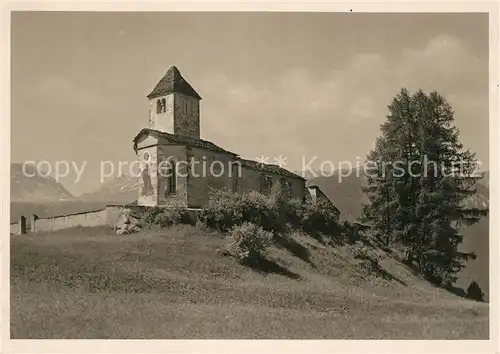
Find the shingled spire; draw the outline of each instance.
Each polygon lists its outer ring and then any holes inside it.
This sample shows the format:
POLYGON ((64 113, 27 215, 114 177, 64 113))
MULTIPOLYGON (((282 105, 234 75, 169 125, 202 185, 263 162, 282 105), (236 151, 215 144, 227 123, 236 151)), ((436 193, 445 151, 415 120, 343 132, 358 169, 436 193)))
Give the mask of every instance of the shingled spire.
POLYGON ((161 80, 157 84, 151 93, 146 97, 150 100, 155 98, 169 94, 174 92, 181 93, 194 98, 201 99, 200 95, 196 92, 192 86, 183 78, 179 70, 175 66, 171 66, 161 80))

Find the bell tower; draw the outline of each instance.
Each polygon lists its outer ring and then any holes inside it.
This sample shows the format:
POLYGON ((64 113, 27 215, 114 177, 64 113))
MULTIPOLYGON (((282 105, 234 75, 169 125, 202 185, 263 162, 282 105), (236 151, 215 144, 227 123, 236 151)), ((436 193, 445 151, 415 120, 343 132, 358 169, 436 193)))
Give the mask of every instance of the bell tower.
POLYGON ((182 76, 179 70, 175 66, 171 66, 161 80, 158 82, 153 90, 147 97, 149 101, 149 128, 163 132, 177 135, 194 139, 200 139, 200 105, 201 97, 193 88, 182 76))

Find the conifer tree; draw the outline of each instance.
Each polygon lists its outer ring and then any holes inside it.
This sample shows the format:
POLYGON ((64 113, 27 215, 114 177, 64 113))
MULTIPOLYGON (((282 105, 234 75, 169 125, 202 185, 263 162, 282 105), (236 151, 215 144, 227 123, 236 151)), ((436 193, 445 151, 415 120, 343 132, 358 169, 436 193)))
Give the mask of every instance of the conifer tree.
POLYGON ((411 95, 406 89, 402 89, 389 105, 389 113, 386 121, 381 128, 381 135, 378 139, 374 150, 367 155, 369 161, 376 159, 376 168, 367 172, 367 184, 363 189, 369 200, 369 204, 363 207, 363 222, 369 224, 374 235, 388 244, 395 242, 405 247, 406 260, 416 266, 420 273, 430 280, 443 285, 448 285, 454 282, 456 273, 462 268, 465 261, 475 255, 462 253, 458 249, 463 237, 460 233, 461 227, 474 224, 487 214, 487 210, 468 207, 467 201, 476 191, 473 186, 480 177, 476 175, 477 162, 474 154, 464 149, 459 139, 459 131, 454 125, 454 113, 451 107, 436 91, 428 95, 420 90, 411 95))

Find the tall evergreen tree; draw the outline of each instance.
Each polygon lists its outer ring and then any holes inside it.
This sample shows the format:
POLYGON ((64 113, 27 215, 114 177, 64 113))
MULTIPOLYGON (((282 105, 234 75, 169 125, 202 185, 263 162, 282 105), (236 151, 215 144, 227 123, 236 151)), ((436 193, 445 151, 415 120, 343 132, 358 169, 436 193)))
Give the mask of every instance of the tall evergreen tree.
POLYGON ((391 246, 393 233, 392 222, 392 214, 394 213, 396 205, 393 199, 393 189, 391 185, 391 180, 384 169, 378 166, 385 161, 387 161, 388 157, 381 155, 387 152, 386 143, 385 139, 379 138, 376 143, 376 149, 372 151, 368 154, 368 161, 372 161, 374 169, 365 174, 369 184, 362 187, 363 191, 367 196, 370 204, 363 207, 363 222, 371 225, 377 239, 387 246, 391 246))
POLYGON ((376 168, 367 171, 367 184, 363 189, 370 203, 363 207, 363 222, 369 224, 374 235, 385 243, 397 242, 405 247, 407 261, 414 264, 422 275, 435 282, 445 285, 453 283, 457 272, 463 267, 464 262, 473 255, 459 252, 458 248, 463 237, 460 233, 461 226, 474 224, 487 214, 487 210, 467 207, 467 201, 475 192, 474 185, 479 177, 475 175, 478 165, 474 154, 464 149, 459 139, 459 131, 454 125, 454 113, 451 107, 436 91, 428 95, 420 90, 411 95, 406 89, 402 89, 388 107, 389 111, 386 122, 381 126, 381 135, 378 139, 374 150, 368 154, 367 159, 375 163, 376 168))

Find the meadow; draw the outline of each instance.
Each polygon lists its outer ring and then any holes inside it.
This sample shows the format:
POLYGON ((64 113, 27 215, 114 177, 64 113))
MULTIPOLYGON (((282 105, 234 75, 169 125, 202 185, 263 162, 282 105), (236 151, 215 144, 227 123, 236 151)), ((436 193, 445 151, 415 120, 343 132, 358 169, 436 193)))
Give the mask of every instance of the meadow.
POLYGON ((109 228, 79 228, 32 235, 11 236, 11 338, 120 339, 415 339, 485 339, 489 338, 488 317, 488 304, 469 300, 434 286, 417 276, 391 253, 375 248, 380 268, 368 273, 352 255, 349 246, 295 232, 278 237, 267 253, 266 260, 257 267, 247 267, 222 254, 225 242, 223 234, 187 225, 176 225, 166 229, 147 229, 132 235, 118 236, 109 228))

